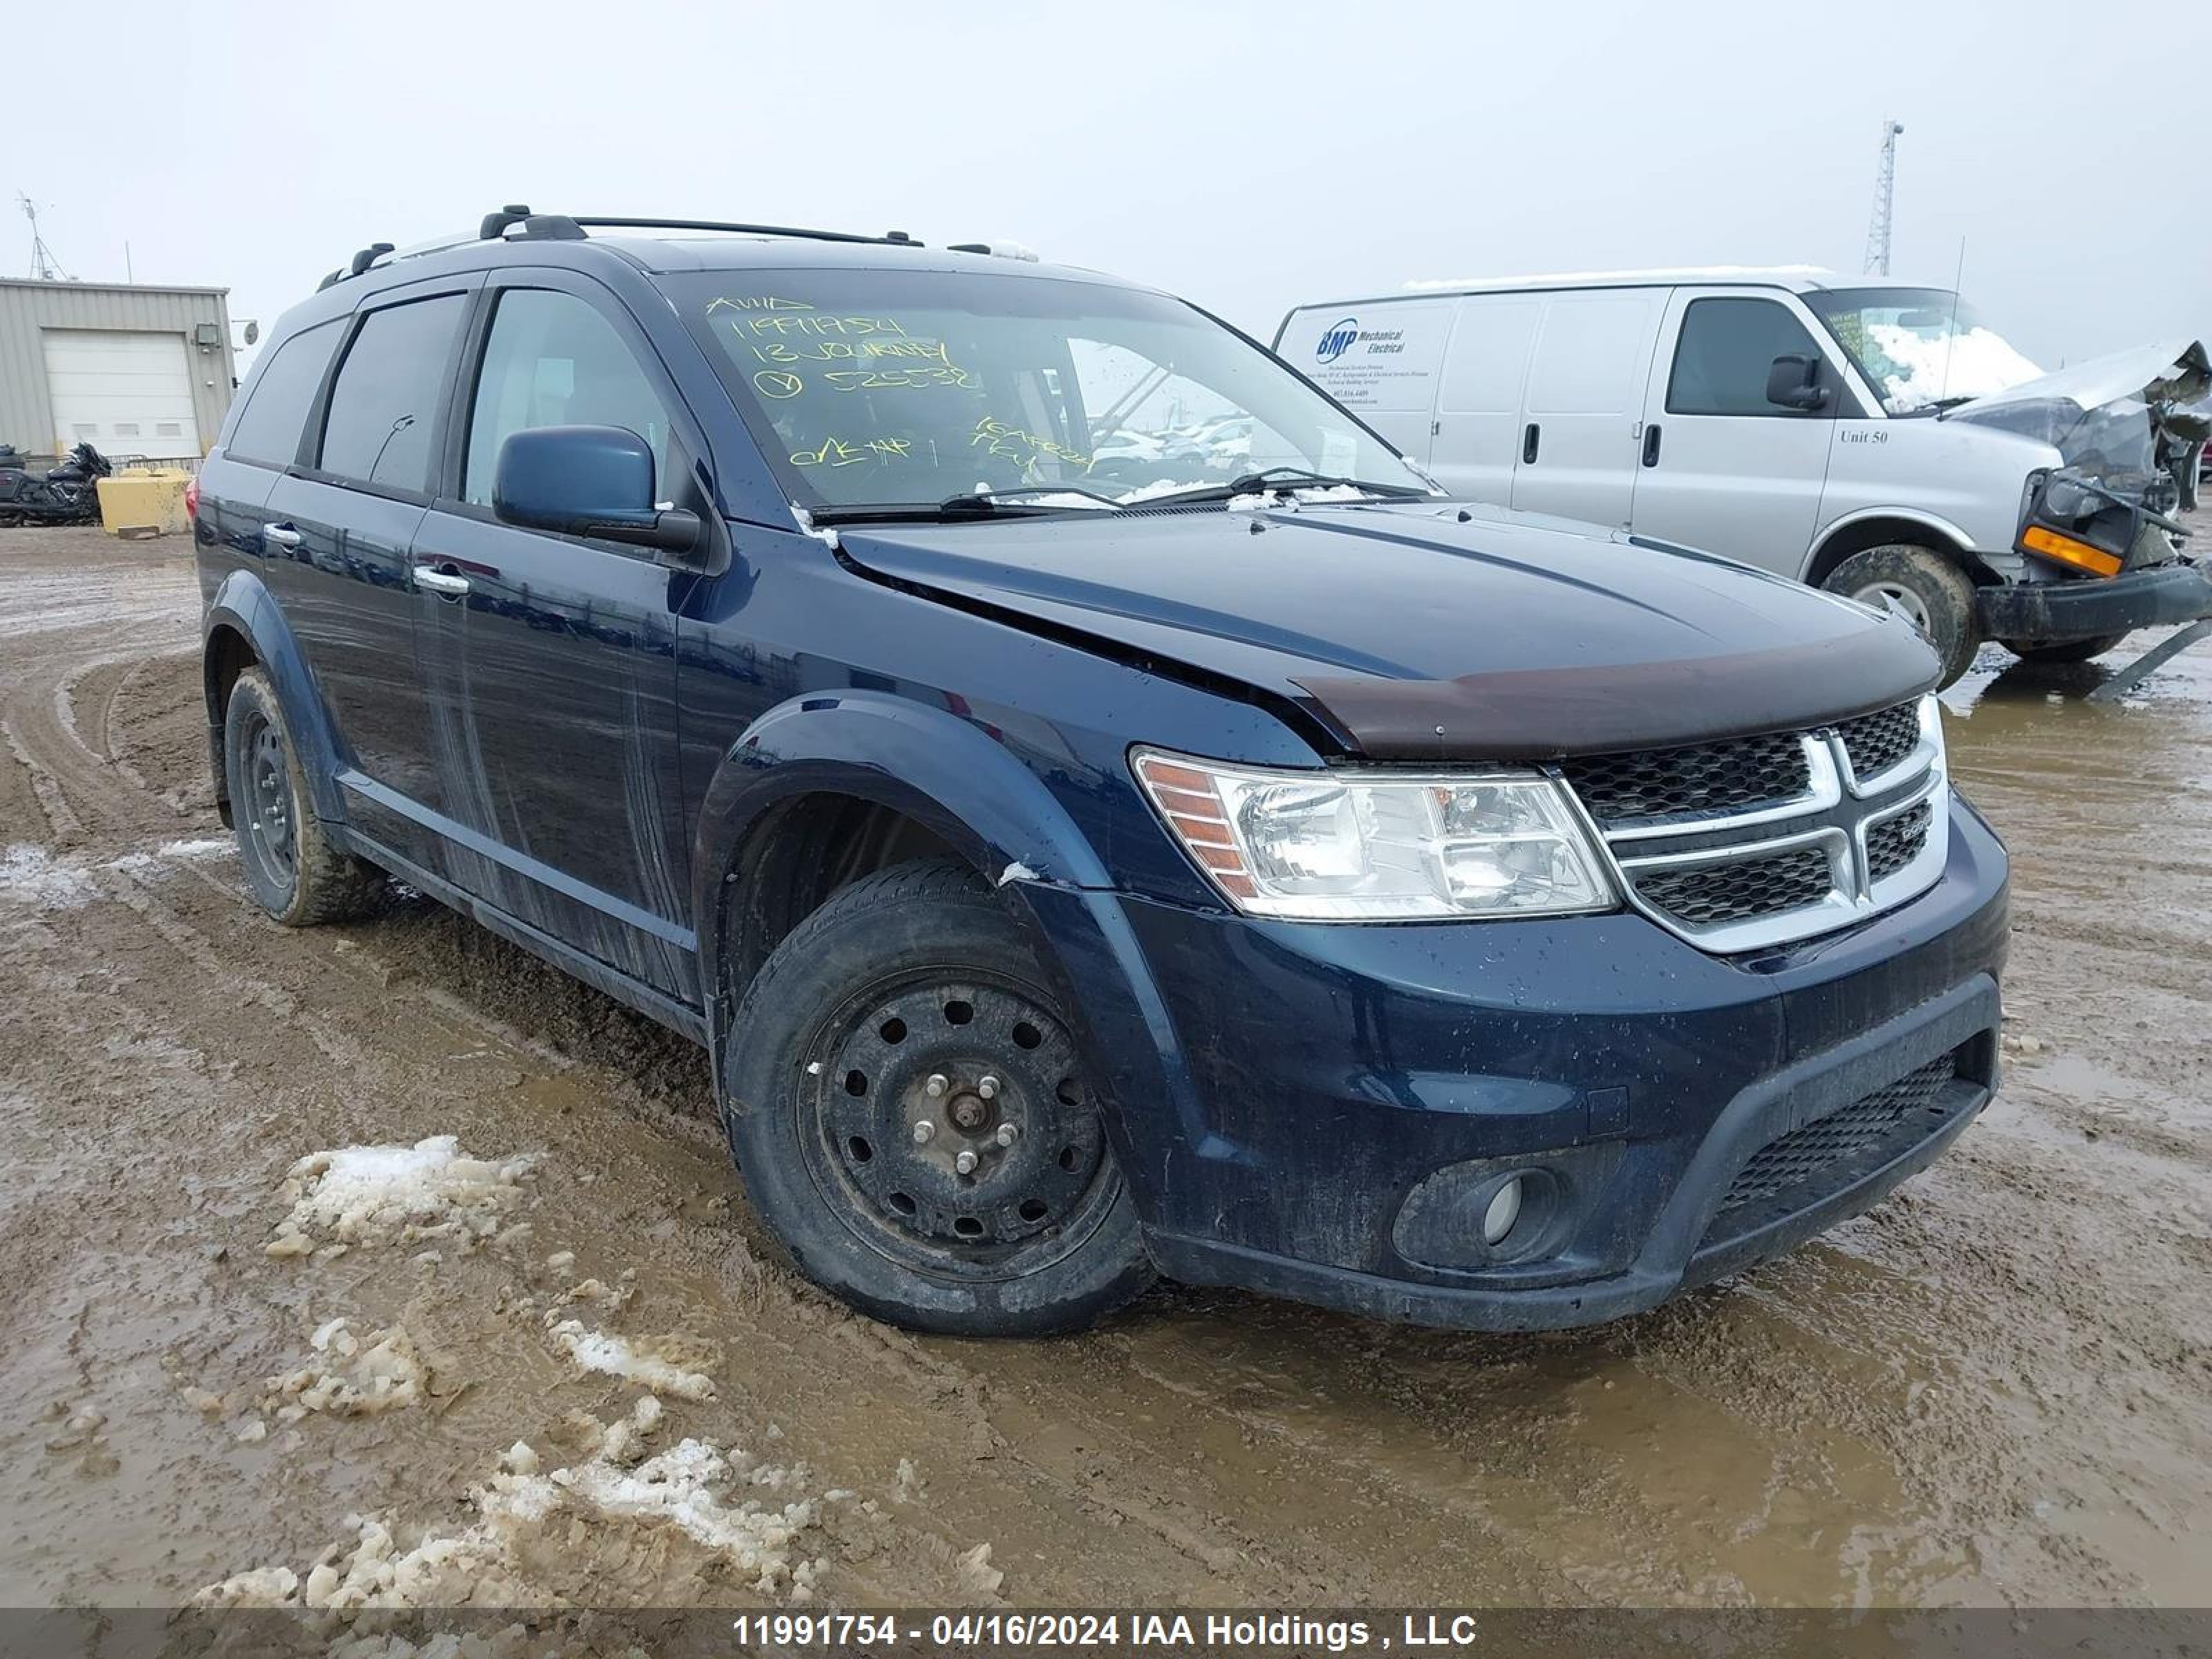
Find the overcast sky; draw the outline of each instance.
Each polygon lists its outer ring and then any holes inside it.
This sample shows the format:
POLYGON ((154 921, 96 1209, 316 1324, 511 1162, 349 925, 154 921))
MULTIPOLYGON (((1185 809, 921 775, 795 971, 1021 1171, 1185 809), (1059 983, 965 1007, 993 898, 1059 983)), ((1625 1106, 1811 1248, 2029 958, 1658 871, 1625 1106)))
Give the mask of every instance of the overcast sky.
MULTIPOLYGON (((1948 285, 1965 238, 1965 290, 2045 367, 2171 334, 2212 335, 2212 3, 1792 4, 1155 3, 663 5, 653 0, 333 7, 221 0, 204 7, 106 4, 94 20, 14 33, 69 67, 6 77, 6 188, 30 192, 60 266, 85 279, 137 279, 229 286, 234 317, 269 322, 361 245, 428 240, 509 200, 550 209, 904 229, 929 241, 1000 237, 1184 293, 1266 338, 1291 303, 1385 293, 1410 277, 1719 263, 1862 266, 1881 119, 1902 119, 1893 270, 1948 285)), ((17 213, 0 223, 0 269, 28 274, 28 228, 17 213)))

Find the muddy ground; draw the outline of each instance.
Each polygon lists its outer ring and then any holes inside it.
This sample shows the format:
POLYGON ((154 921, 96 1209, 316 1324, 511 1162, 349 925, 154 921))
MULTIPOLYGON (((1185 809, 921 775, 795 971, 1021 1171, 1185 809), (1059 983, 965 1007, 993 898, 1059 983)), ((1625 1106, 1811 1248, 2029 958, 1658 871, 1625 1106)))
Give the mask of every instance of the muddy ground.
POLYGON ((185 541, 119 544, 95 532, 0 532, 0 1281, 9 1310, 0 1348, 0 1604, 178 1603, 228 1580, 230 1597, 291 1595, 283 1579, 453 1600, 452 1571, 483 1594, 590 1601, 1036 1604, 2201 1602, 2212 1560, 2212 644, 2180 658, 2122 707, 2084 705, 2099 668, 2034 673, 1994 649, 1948 700, 1955 772, 2008 837, 2017 863, 2006 1086, 1954 1153, 1868 1217, 1779 1262, 1634 1321, 1559 1337, 1513 1340, 1394 1328, 1242 1296, 1164 1288, 1096 1334, 1035 1345, 912 1339, 854 1317, 769 1263, 715 1133, 700 1053, 423 901, 360 925, 285 933, 250 909, 210 806, 194 647, 198 599, 185 541), (272 1256, 295 1161, 321 1150, 444 1137, 493 1162, 441 1231, 307 1222, 301 1255, 272 1256), (659 1424, 635 1423, 640 1384, 580 1367, 576 1345, 604 1334, 665 1368, 659 1424))

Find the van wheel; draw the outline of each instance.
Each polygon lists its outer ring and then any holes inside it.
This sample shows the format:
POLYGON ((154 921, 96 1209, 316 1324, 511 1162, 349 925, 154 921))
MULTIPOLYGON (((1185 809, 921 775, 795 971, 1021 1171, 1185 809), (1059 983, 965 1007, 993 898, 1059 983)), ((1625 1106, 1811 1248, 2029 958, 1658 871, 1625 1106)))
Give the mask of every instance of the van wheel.
POLYGON ((1942 662, 1942 684, 1948 686, 1967 670, 1981 643, 1974 617, 1973 584, 1956 562, 1932 549, 1917 544, 1893 543, 1866 550, 1844 561, 1827 577, 1823 587, 1875 607, 1897 611, 1918 628, 1937 652, 1942 662))
POLYGON ((1084 1327, 1141 1293, 1155 1275, 1065 1016, 1013 918, 968 869, 945 860, 923 860, 885 870, 839 891, 774 951, 736 1011, 724 1068, 726 1125, 752 1204, 803 1273, 862 1312, 909 1328, 975 1335, 1034 1335, 1084 1327))
POLYGON ((224 721, 224 755, 227 784, 249 892, 258 904, 283 926, 303 927, 362 915, 376 908, 386 893, 385 877, 377 868, 335 848, 313 809, 282 707, 263 670, 251 667, 241 673, 231 691, 224 721))
POLYGON ((2021 644, 2005 641, 2006 648, 2024 661, 2040 664, 2067 665, 2087 662, 2110 650, 2126 636, 2123 633, 2068 641, 2039 645, 2021 644))

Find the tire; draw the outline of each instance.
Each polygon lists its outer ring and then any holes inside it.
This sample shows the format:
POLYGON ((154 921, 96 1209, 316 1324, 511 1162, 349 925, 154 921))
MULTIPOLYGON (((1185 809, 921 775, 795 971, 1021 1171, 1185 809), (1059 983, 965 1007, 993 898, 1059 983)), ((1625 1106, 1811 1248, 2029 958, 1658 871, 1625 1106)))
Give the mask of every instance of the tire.
POLYGON ((335 847, 314 812, 284 712, 264 672, 256 666, 242 672, 232 690, 225 714, 223 747, 226 780, 249 892, 256 902, 282 926, 305 927, 368 915, 380 906, 386 890, 383 872, 335 847))
POLYGON ((2031 645, 2005 641, 2006 648, 2025 662, 2055 665, 2070 665, 2087 662, 2108 651, 2127 636, 2123 633, 2043 645, 2031 645))
POLYGON ((858 1310, 908 1329, 981 1336, 1033 1336, 1084 1328, 1139 1295, 1156 1277, 1063 1012, 1013 918, 969 869, 946 860, 920 860, 881 872, 839 891, 777 947, 745 994, 734 1018, 723 1070, 725 1122, 751 1203, 799 1271, 858 1310))
POLYGON ((1942 685, 1949 685, 1966 671, 1982 642, 1974 618, 1973 584, 1958 563, 1931 548, 1912 544, 1891 544, 1868 549, 1846 560, 1826 577, 1823 588, 1877 607, 1895 609, 1917 625, 1937 652, 1942 663, 1942 685))

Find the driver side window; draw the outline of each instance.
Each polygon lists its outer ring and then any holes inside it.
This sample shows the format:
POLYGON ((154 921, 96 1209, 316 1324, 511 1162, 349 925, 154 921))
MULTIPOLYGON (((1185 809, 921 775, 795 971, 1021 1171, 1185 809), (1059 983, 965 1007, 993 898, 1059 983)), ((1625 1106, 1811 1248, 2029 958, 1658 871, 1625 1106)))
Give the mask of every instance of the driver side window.
POLYGON ((624 427, 646 441, 656 456, 656 491, 665 492, 669 478, 671 428, 665 409, 628 344, 605 316, 581 298, 559 291, 517 289, 504 292, 498 301, 476 388, 465 459, 464 500, 489 507, 500 447, 513 433, 548 426, 590 425, 624 427))

